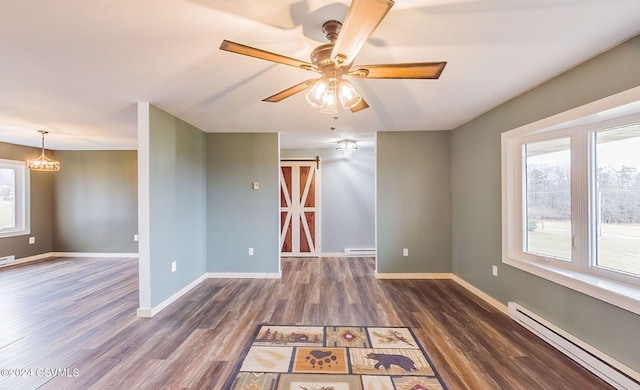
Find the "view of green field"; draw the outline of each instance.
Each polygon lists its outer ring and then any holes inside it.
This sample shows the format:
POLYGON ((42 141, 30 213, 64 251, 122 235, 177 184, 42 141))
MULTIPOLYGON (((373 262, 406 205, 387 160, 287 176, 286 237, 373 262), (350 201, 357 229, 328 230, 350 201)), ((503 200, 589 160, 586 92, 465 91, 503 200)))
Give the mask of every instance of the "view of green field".
MULTIPOLYGON (((612 269, 635 275, 640 275, 640 224, 610 224, 603 223, 598 238, 598 266, 612 269)), ((566 259, 570 259, 571 253, 571 242, 570 221, 547 220, 538 222, 535 230, 528 232, 528 252, 549 255, 566 259)))

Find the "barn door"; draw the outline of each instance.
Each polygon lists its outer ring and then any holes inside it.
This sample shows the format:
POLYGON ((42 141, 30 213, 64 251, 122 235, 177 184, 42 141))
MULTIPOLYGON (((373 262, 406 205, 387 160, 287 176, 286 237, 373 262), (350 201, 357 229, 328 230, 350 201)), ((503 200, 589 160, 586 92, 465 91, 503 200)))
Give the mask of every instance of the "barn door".
POLYGON ((282 256, 319 256, 320 252, 319 241, 320 223, 319 212, 319 166, 317 161, 292 161, 282 160, 280 166, 281 210, 281 235, 280 240, 282 256))

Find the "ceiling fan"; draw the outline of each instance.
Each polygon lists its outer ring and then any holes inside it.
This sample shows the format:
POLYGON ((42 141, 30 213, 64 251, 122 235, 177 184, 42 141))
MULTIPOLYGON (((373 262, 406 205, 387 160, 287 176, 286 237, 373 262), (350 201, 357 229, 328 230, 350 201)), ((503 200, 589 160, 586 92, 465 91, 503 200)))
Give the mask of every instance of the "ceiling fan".
POLYGON ((231 52, 291 66, 318 73, 319 77, 304 81, 264 99, 267 102, 278 102, 295 94, 311 88, 306 97, 307 102, 324 113, 336 115, 339 101, 343 108, 355 112, 368 108, 368 104, 348 81, 342 76, 351 76, 367 79, 438 79, 447 62, 433 62, 361 65, 354 66, 353 61, 368 39, 394 4, 394 0, 353 0, 346 15, 344 23, 334 20, 327 21, 322 25, 323 32, 330 43, 320 45, 313 50, 310 56, 311 63, 225 40, 221 44, 219 49, 231 52))

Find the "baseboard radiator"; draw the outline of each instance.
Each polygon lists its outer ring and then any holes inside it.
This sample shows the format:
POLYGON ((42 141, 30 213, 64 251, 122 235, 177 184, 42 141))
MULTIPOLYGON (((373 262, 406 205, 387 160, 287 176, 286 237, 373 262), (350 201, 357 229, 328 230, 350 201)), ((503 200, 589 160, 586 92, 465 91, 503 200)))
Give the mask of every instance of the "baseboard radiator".
POLYGON ((345 248, 345 257, 372 257, 376 256, 376 249, 374 248, 345 248))
POLYGON ((0 257, 0 266, 3 266, 12 264, 15 260, 15 256, 14 255, 10 255, 8 256, 0 257))
POLYGON ((640 389, 640 374, 632 369, 565 331, 518 304, 514 302, 508 302, 509 315, 517 322, 570 358, 613 386, 618 389, 640 389))

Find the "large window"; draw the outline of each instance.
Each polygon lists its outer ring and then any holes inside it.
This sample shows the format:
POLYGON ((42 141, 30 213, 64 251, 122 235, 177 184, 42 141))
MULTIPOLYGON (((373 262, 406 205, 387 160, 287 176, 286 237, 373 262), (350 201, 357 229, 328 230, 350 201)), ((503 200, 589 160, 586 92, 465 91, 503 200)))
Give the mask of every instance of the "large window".
POLYGON ((29 178, 25 163, 21 161, 5 160, 0 159, 0 238, 29 234, 29 216, 28 212, 29 208, 29 178))
POLYGON ((624 99, 604 100, 504 133, 502 137, 503 252, 503 262, 640 314, 640 88, 626 92, 624 99))

